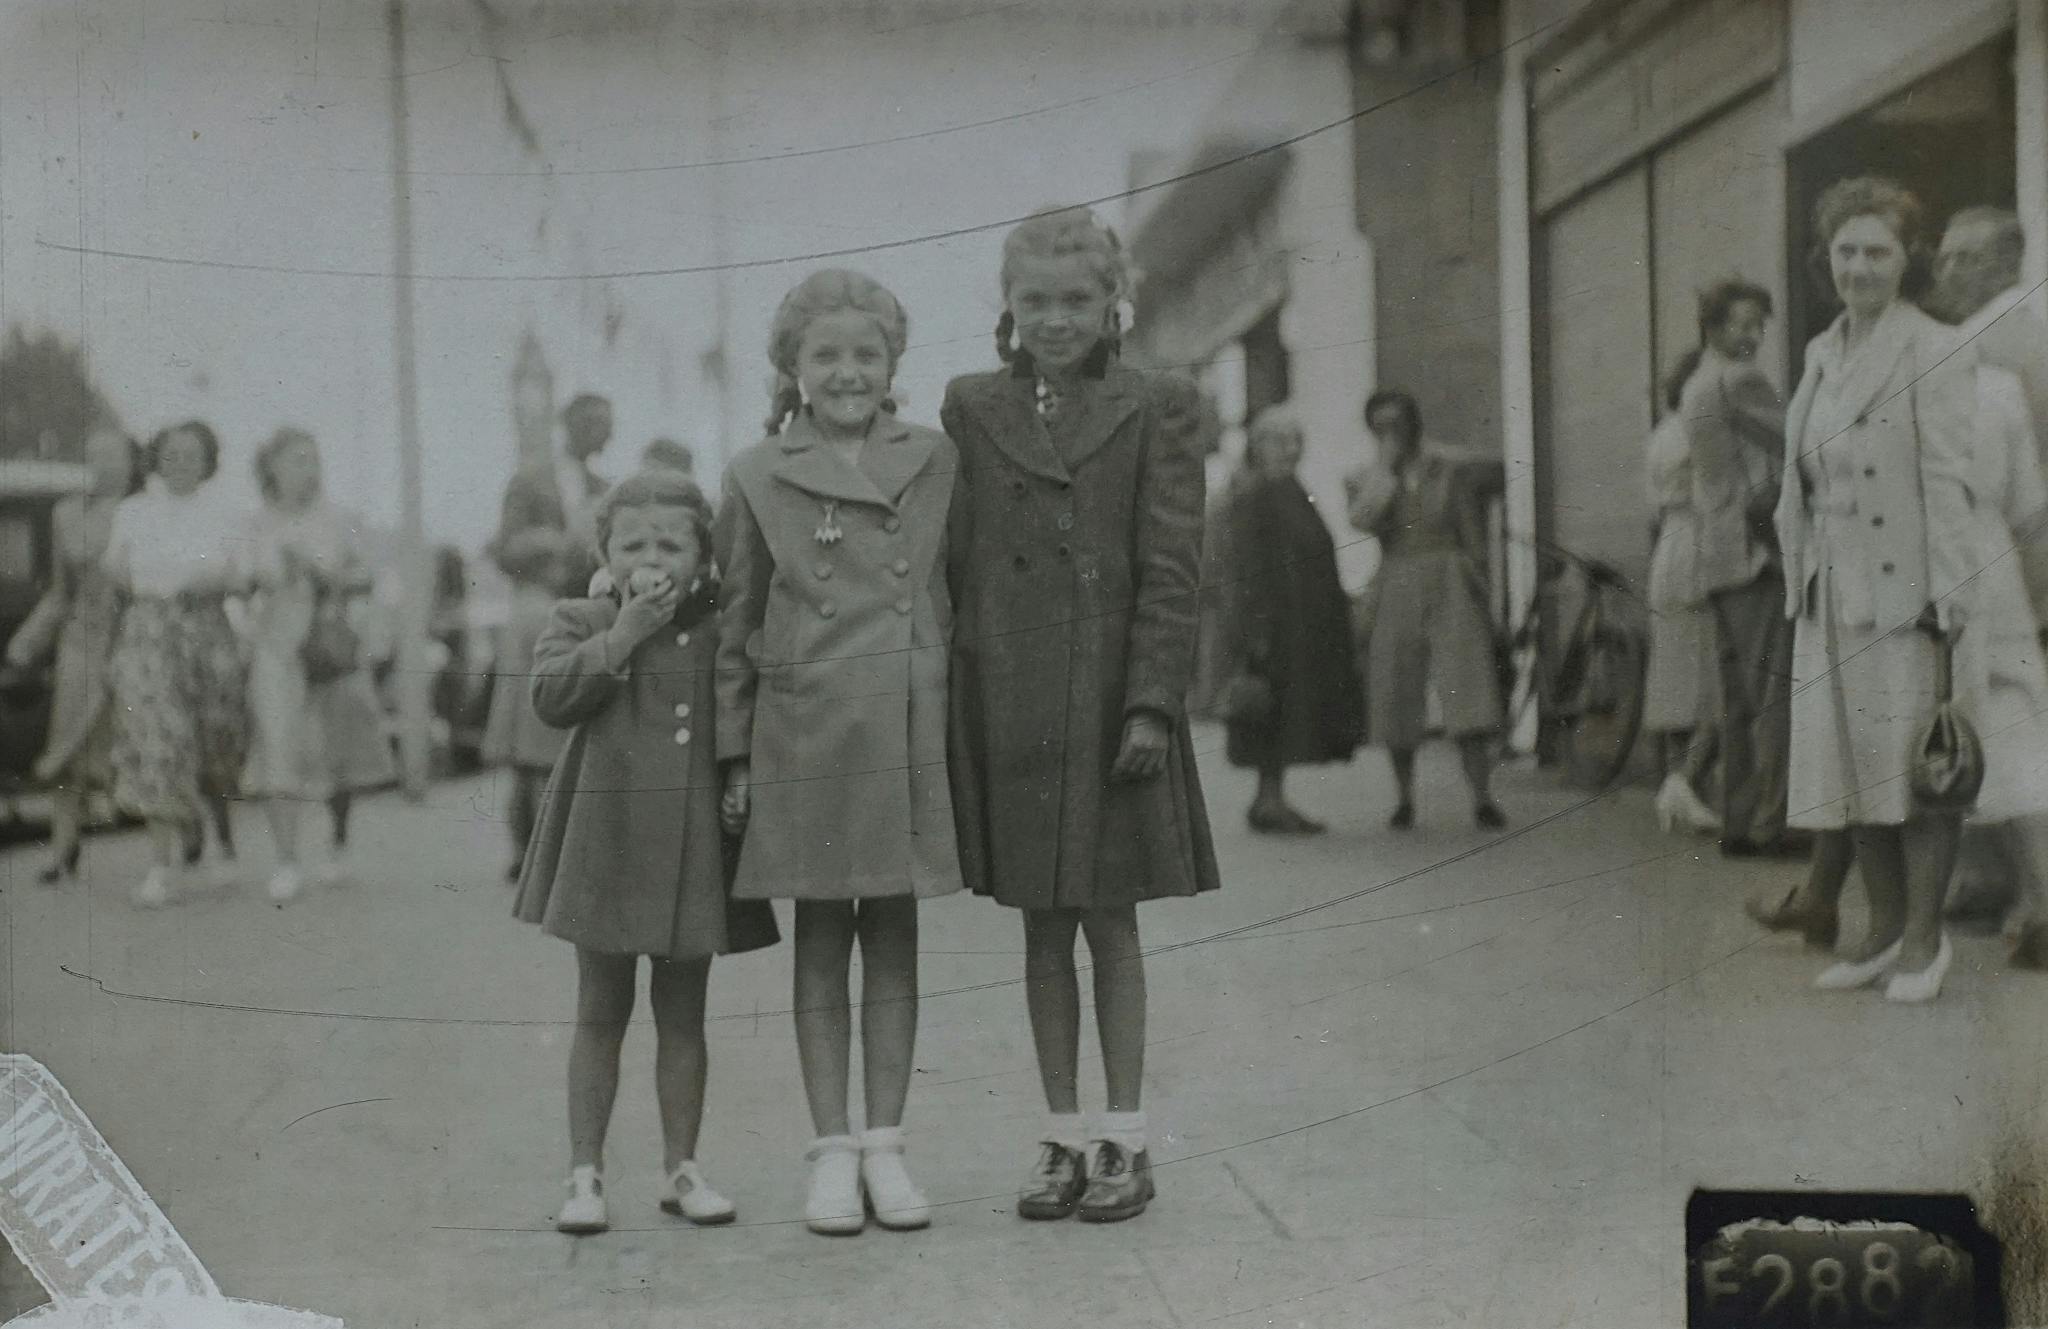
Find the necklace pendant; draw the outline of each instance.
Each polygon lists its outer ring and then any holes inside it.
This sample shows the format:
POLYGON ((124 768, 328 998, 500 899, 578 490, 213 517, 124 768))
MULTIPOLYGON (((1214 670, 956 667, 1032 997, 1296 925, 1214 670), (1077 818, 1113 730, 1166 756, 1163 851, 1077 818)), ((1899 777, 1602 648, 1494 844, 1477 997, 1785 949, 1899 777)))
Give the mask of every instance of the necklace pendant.
POLYGON ((829 502, 825 505, 824 520, 814 533, 815 540, 822 546, 830 546, 839 542, 843 537, 843 533, 836 521, 836 503, 829 502))

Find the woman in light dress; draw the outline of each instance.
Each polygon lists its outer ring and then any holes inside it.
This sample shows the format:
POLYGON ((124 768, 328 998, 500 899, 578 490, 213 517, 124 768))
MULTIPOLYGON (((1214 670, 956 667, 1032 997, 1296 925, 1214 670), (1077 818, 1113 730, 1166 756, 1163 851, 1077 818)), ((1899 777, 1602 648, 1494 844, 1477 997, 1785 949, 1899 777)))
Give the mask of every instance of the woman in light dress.
POLYGON ((1643 727, 1661 737, 1665 776, 1656 799, 1656 812, 1662 829, 1706 832, 1718 829, 1719 819, 1698 792, 1716 754, 1718 698, 1714 624, 1695 556, 1700 536, 1697 512, 1693 505, 1691 446, 1686 420, 1678 410, 1680 395, 1699 358, 1697 351, 1682 359, 1665 386, 1665 416, 1651 435, 1645 457, 1645 491, 1656 516, 1649 576, 1650 639, 1643 727))
POLYGON ((306 649, 321 616, 347 616, 349 599, 371 590, 356 520, 324 498, 318 444, 304 431, 282 428, 259 450, 254 464, 264 503, 249 525, 245 568, 251 590, 249 701, 255 742, 241 780, 244 796, 262 799, 278 855, 268 893, 281 904, 302 889, 301 812, 307 805, 333 808, 333 840, 317 874, 326 881, 340 879, 349 799, 357 791, 378 787, 394 779, 394 764, 374 688, 361 660, 336 659, 331 651, 309 661, 306 649))

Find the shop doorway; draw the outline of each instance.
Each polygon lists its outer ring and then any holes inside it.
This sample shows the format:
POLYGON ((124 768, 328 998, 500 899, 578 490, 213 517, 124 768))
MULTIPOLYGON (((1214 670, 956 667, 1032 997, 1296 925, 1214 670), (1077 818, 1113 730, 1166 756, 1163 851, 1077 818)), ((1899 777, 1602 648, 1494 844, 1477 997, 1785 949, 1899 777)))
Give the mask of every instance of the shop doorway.
POLYGON ((1817 265, 1812 211, 1824 189, 1839 179, 1870 174, 1893 177, 1915 193, 1926 208, 1933 240, 1945 219, 1963 207, 1983 205, 2013 208, 2016 197, 2016 114, 2014 41, 2008 36, 1978 49, 1800 144, 1790 152, 1787 217, 1791 280, 1788 313, 1793 382, 1799 379, 1805 344, 1832 321, 1839 311, 1825 269, 1817 265))

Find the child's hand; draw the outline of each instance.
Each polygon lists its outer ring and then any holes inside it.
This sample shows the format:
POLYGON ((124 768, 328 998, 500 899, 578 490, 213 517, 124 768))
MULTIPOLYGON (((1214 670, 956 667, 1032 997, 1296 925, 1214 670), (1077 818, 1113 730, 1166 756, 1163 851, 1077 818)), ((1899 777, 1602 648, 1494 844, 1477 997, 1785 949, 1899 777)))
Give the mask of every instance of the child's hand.
POLYGON ((1129 716, 1125 726, 1120 750, 1111 772, 1112 779, 1123 781, 1143 781, 1155 778, 1164 771, 1170 736, 1167 723, 1163 717, 1148 711, 1142 711, 1129 716))
POLYGON ((672 579, 662 578, 660 582, 642 591, 629 592, 610 631, 613 660, 622 662, 643 642, 672 621, 680 600, 680 588, 672 579))
POLYGON ((751 788, 750 763, 745 759, 737 759, 728 764, 724 779, 724 790, 720 806, 721 821, 728 835, 738 836, 743 830, 749 817, 751 788))

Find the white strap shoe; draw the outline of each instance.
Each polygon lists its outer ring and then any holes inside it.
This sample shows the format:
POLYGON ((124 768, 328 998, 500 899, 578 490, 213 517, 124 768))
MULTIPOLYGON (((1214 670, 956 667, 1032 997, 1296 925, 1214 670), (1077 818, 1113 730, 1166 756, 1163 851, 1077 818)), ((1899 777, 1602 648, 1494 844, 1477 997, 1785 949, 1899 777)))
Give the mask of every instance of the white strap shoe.
POLYGON ((594 1166, 582 1165, 573 1168, 568 1184, 569 1196, 561 1205, 555 1224, 557 1230, 566 1234, 581 1235, 601 1233, 609 1230, 608 1215, 601 1178, 594 1166))
POLYGON ((813 1165, 805 1211, 807 1227, 814 1233, 840 1236, 858 1234, 866 1226, 861 1181, 861 1156, 858 1143, 851 1135, 819 1138, 806 1154, 813 1165))
POLYGON ((664 1212, 679 1216, 699 1225, 717 1225, 731 1222, 736 1217, 736 1208, 733 1202, 712 1188, 694 1160, 685 1160, 669 1176, 669 1190, 658 1203, 664 1212))
POLYGON ((1923 971, 1894 973, 1889 980, 1884 995, 1889 1001, 1914 1004, 1929 1002, 1939 995, 1946 974, 1953 960, 1953 948, 1945 930, 1941 935, 1935 960, 1923 971))
POLYGON ((269 879, 267 890, 270 900, 281 905, 294 899, 300 894, 303 887, 303 878, 299 868, 292 864, 284 864, 277 867, 269 879))
POLYGON ((1902 938, 1865 961, 1842 961, 1827 968, 1814 979, 1814 987, 1824 990, 1851 990, 1867 986, 1877 981, 1895 964, 1904 944, 1902 938))
POLYGON ((878 1223, 886 1229, 897 1231, 917 1230, 929 1226, 931 1219, 930 1203, 911 1180, 904 1163, 904 1146, 901 1128, 875 1128, 863 1132, 861 1139, 860 1171, 862 1188, 878 1223))

